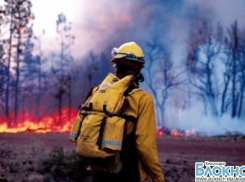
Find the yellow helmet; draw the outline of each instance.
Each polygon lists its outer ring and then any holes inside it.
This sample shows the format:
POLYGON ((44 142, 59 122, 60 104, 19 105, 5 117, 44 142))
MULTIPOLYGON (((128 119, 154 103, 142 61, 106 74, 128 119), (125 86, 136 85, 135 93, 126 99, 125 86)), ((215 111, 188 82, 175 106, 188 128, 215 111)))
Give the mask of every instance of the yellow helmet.
POLYGON ((118 48, 113 48, 112 53, 114 57, 113 58, 111 61, 112 63, 116 63, 117 59, 126 58, 124 59, 135 61, 139 63, 143 64, 145 63, 144 59, 144 55, 142 50, 141 47, 134 42, 128 42, 122 45, 118 48))

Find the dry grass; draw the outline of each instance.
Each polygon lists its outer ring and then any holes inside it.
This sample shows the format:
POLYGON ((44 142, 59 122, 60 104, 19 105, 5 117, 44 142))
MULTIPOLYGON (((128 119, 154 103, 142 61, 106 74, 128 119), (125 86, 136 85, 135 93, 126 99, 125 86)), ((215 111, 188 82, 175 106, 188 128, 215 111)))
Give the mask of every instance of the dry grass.
MULTIPOLYGON (((43 135, 37 134, 26 134, 0 134, 0 182, 69 182, 87 182, 91 181, 91 174, 85 170, 88 164, 84 159, 74 153, 75 145, 67 140, 67 134, 47 134, 43 135)), ((190 182, 194 181, 194 166, 195 162, 199 162, 207 160, 212 161, 225 161, 229 165, 244 165, 245 161, 245 155, 244 150, 245 146, 245 142, 244 138, 221 137, 222 138, 207 138, 195 137, 191 138, 179 137, 158 137, 157 139, 160 161, 162 165, 162 169, 168 182, 190 182)))

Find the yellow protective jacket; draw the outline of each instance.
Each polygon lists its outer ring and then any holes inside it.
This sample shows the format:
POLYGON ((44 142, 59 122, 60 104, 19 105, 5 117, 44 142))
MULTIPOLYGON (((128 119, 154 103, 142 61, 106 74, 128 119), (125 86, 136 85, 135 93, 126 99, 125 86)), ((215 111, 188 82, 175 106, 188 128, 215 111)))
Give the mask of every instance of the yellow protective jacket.
MULTIPOLYGON (((137 88, 128 94, 127 98, 128 102, 128 106, 126 110, 126 114, 133 116, 137 118, 136 126, 135 127, 136 145, 139 155, 138 164, 140 179, 140 181, 144 182, 149 177, 155 182, 163 182, 164 178, 158 156, 156 141, 156 129, 155 116, 154 105, 153 101, 152 96, 148 93, 139 88, 137 88)), ((135 123, 130 121, 126 121, 125 125, 125 129, 124 133, 127 135, 133 131, 135 123)), ((78 113, 76 120, 81 120, 81 119, 78 113)), ((71 140, 74 142, 76 141, 71 140)))
MULTIPOLYGON (((155 117, 154 104, 152 96, 148 93, 140 89, 134 89, 127 97, 129 105, 126 110, 126 114, 134 116, 138 119, 136 125, 136 146, 138 150, 139 154, 139 169, 140 179, 142 182, 146 180, 150 176, 153 182, 163 182, 164 178, 158 156, 156 141, 156 128, 155 117)), ((133 130, 133 122, 126 122, 125 129, 125 133, 128 134, 133 130)))

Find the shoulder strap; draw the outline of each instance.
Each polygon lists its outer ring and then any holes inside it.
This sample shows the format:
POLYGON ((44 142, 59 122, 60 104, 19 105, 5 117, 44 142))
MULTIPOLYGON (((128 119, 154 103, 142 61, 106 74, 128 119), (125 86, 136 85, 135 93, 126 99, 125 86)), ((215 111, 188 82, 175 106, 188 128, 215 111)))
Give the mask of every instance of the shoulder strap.
POLYGON ((87 100, 89 97, 93 95, 93 90, 95 89, 96 92, 99 88, 100 87, 91 87, 91 88, 87 95, 85 99, 81 105, 79 105, 79 109, 82 110, 92 110, 92 103, 89 104, 89 108, 83 107, 83 105, 87 100))
POLYGON ((85 103, 88 98, 92 95, 93 91, 94 88, 92 86, 86 97, 83 103, 85 103))
POLYGON ((132 82, 126 90, 123 95, 126 97, 127 97, 130 92, 137 88, 139 88, 132 82))
POLYGON ((81 109, 83 104, 85 103, 88 98, 92 95, 93 91, 93 89, 95 88, 91 87, 86 97, 81 105, 79 105, 79 109, 81 109))
POLYGON ((139 88, 133 83, 131 83, 129 87, 128 87, 124 93, 124 95, 126 98, 124 101, 123 106, 122 105, 120 116, 126 119, 127 120, 129 120, 133 122, 134 124, 137 120, 137 118, 133 117, 135 116, 127 115, 125 113, 127 108, 129 104, 127 99, 128 94, 136 88, 139 88))

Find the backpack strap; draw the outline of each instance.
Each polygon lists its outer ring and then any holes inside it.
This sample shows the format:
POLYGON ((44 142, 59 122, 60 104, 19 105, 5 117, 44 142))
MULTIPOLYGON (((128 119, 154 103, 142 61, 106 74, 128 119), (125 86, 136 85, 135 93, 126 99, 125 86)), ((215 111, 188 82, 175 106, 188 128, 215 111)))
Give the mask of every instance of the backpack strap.
POLYGON ((93 91, 93 89, 95 88, 91 87, 85 99, 81 105, 79 105, 79 110, 83 110, 83 108, 84 110, 83 105, 87 100, 91 95, 92 97, 93 91))
POLYGON ((132 82, 128 88, 126 90, 123 95, 126 97, 124 101, 123 105, 121 109, 121 111, 119 115, 121 116, 119 117, 125 118, 127 120, 131 121, 135 123, 137 121, 137 117, 136 119, 135 117, 130 115, 126 115, 126 109, 127 109, 129 104, 127 98, 127 97, 131 91, 132 92, 134 89, 139 88, 132 82))
POLYGON ((89 103, 89 107, 83 106, 83 105, 88 99, 89 97, 93 95, 93 90, 95 89, 96 92, 99 88, 100 87, 92 87, 88 93, 83 103, 83 104, 79 105, 79 110, 82 111, 80 110, 91 111, 93 108, 93 103, 89 103))
POLYGON ((131 83, 124 93, 125 94, 123 94, 126 98, 130 92, 139 87, 137 86, 136 85, 134 82, 131 82, 131 83))
POLYGON ((100 129, 99 134, 97 141, 97 143, 95 144, 97 144, 99 149, 101 150, 102 146, 102 142, 104 129, 106 122, 107 117, 105 116, 102 120, 100 129))
POLYGON ((88 98, 92 95, 93 91, 94 88, 92 86, 86 97, 83 103, 85 103, 88 98))

